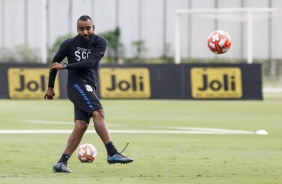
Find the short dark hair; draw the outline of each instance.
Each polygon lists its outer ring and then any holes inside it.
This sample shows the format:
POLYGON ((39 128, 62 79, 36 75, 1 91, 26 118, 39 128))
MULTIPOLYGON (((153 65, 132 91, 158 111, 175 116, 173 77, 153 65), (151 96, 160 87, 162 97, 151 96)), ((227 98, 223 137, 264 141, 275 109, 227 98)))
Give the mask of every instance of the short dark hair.
POLYGON ((91 20, 92 22, 92 19, 87 15, 83 15, 77 20, 77 24, 80 20, 82 21, 91 20))

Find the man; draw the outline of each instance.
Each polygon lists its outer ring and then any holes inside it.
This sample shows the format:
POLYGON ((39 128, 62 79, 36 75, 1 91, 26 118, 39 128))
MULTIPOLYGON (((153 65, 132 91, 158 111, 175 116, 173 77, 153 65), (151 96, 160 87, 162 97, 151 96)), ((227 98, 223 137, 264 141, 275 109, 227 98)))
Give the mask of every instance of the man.
POLYGON ((58 51, 54 57, 50 69, 48 88, 44 97, 46 99, 52 100, 55 95, 54 90, 54 83, 56 76, 57 70, 62 70, 67 69, 68 73, 67 92, 69 100, 73 102, 74 106, 75 122, 75 127, 69 138, 65 149, 59 161, 53 167, 54 172, 66 172, 71 173, 72 171, 67 166, 68 160, 79 144, 84 134, 88 127, 90 119, 93 119, 95 129, 105 146, 108 154, 107 161, 109 164, 122 163, 128 163, 133 162, 133 159, 124 156, 119 152, 117 150, 113 144, 106 124, 103 108, 95 93, 97 87, 99 64, 101 59, 104 55, 107 46, 107 42, 103 37, 94 34, 95 27, 90 16, 84 15, 77 20, 77 29, 78 35, 72 38, 65 40, 61 45, 58 51), (68 64, 59 64, 66 56, 68 60, 68 64))

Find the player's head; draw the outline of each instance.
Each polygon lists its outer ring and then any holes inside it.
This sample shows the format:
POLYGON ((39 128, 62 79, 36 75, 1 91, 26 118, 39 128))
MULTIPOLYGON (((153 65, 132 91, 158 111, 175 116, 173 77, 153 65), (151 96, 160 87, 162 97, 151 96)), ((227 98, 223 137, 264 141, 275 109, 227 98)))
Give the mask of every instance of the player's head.
POLYGON ((78 33, 84 40, 89 41, 91 37, 92 37, 94 33, 95 26, 92 21, 92 20, 89 16, 85 15, 83 15, 78 19, 77 24, 77 31, 78 33))

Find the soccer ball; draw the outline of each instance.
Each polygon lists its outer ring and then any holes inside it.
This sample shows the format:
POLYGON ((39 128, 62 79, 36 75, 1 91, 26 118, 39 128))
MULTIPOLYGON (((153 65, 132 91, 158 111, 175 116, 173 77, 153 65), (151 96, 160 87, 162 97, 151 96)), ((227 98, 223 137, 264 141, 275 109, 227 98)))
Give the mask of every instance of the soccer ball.
POLYGON ((226 52, 230 49, 231 45, 231 38, 228 33, 222 30, 218 30, 213 32, 209 35, 207 43, 210 50, 214 53, 218 54, 222 54, 226 52))
POLYGON ((86 143, 87 144, 83 144, 78 148, 77 153, 77 155, 78 159, 82 162, 93 162, 95 159, 97 155, 97 150, 93 145, 86 143))

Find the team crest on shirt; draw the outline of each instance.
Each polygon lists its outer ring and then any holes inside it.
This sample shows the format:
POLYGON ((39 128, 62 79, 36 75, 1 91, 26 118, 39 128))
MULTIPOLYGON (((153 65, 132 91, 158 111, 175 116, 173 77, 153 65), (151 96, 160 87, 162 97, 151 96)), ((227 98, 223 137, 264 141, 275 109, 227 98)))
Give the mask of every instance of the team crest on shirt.
POLYGON ((93 90, 91 86, 89 85, 85 85, 86 90, 89 92, 93 92, 93 90))

